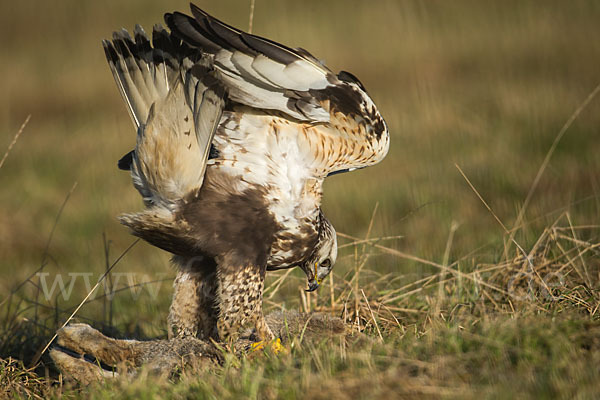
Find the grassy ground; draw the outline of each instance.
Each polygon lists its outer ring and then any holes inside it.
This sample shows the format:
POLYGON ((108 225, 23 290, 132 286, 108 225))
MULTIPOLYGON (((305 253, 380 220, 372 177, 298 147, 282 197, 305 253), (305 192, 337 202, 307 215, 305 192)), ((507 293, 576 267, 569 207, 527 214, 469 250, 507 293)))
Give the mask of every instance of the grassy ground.
MULTIPOLYGON (((116 170, 116 162, 135 142, 132 126, 105 63, 100 41, 117 28, 157 23, 165 11, 187 10, 187 2, 129 1, 82 2, 60 1, 0 3, 0 48, 0 156, 28 115, 32 117, 0 169, 0 289, 0 386, 6 396, 155 397, 367 398, 396 396, 521 398, 594 397, 599 388, 600 323, 598 319, 600 266, 600 97, 583 102, 600 82, 600 6, 595 1, 497 1, 459 0, 350 2, 256 0, 254 32, 313 52, 335 70, 346 69, 360 77, 389 123, 392 139, 390 154, 380 166, 327 179, 323 208, 340 233, 340 257, 332 280, 310 298, 302 297, 302 272, 270 276, 266 306, 333 312, 374 339, 372 343, 347 349, 331 343, 310 343, 283 356, 233 361, 223 367, 166 383, 142 376, 132 383, 117 381, 82 390, 62 385, 45 354, 35 369, 28 369, 33 359, 87 294, 86 276, 92 286, 133 240, 114 216, 142 207, 126 173, 116 170), (59 275, 71 295, 44 294, 59 275), (454 164, 458 165, 493 211, 489 211, 454 164), (564 133, 552 153, 548 153, 560 132, 564 133), (580 109, 566 131, 562 127, 580 109)), ((165 253, 139 242, 119 262, 110 278, 77 313, 75 318, 115 334, 139 337, 164 336, 173 273, 165 253)), ((236 26, 247 27, 249 1, 199 2, 199 6, 236 26)))

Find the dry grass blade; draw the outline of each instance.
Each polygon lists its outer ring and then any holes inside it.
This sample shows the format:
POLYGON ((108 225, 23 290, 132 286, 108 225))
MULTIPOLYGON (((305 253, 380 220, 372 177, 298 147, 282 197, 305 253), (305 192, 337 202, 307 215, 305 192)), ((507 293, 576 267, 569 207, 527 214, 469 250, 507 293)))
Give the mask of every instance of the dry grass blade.
MULTIPOLYGON (((106 289, 105 293, 94 297, 93 299, 88 299, 84 305, 101 300, 112 297, 117 294, 129 290, 140 290, 145 287, 155 284, 165 282, 171 282, 174 280, 174 276, 170 276, 168 277, 142 282, 131 285, 127 285, 116 289, 111 287, 110 291, 106 289)), ((68 307, 64 312, 70 312, 78 306, 68 307)), ((44 306, 50 308, 55 308, 53 307, 44 306)), ((37 305, 42 305, 41 303, 37 305)), ((108 324, 109 326, 112 324, 108 324)))
MULTIPOLYGON (((521 252, 523 256, 527 261, 530 268, 537 276, 540 283, 549 291, 545 283, 538 274, 531 260, 531 256, 518 244, 514 238, 514 234, 510 233, 507 228, 493 211, 489 205, 477 190, 458 164, 454 164, 460 173, 477 196, 499 224, 507 235, 509 235, 509 243, 512 242, 521 252)), ((507 253, 507 248, 505 248, 505 256, 507 253)))
POLYGON ((24 130, 30 119, 31 115, 32 114, 28 115, 23 123, 15 135, 13 139, 9 145, 3 157, 0 161, 0 169, 1 169, 4 163, 13 147, 16 143, 21 134, 24 130))
MULTIPOLYGON (((443 266, 448 266, 452 244, 456 230, 458 229, 458 223, 453 220, 450 230, 444 254, 443 261, 443 266)), ((440 312, 441 304, 443 300, 444 296, 444 285, 440 283, 438 287, 437 300, 435 308, 434 316, 438 316, 440 312)), ((446 275, 446 271, 442 271, 439 278, 440 282, 444 281, 446 275)))
POLYGON ((396 235, 394 236, 390 236, 375 238, 358 240, 338 246, 338 250, 344 248, 354 246, 360 244, 367 244, 375 242, 380 242, 384 241, 391 240, 403 239, 405 237, 402 235, 396 235))
MULTIPOLYGON (((507 295, 509 294, 504 290, 477 279, 469 274, 464 273, 443 265, 406 253, 377 244, 372 246, 388 254, 434 267, 451 273, 452 274, 467 279, 501 293, 507 295)), ((353 236, 338 232, 338 235, 354 240, 362 240, 353 236)))
MULTIPOLYGON (((492 215, 498 223, 507 234, 509 233, 508 229, 494 212, 489 205, 477 190, 469 179, 459 165, 455 163, 455 166, 468 184, 486 208, 492 215)), ((515 243, 517 246, 519 245, 515 243)), ((523 253, 525 253, 524 251, 523 249, 523 253)))
MULTIPOLYGON (((591 195, 582 198, 578 200, 572 201, 562 206, 549 211, 543 213, 535 217, 531 217, 526 221, 522 220, 519 225, 514 224, 510 231, 511 232, 516 232, 532 224, 533 223, 542 221, 550 217, 555 214, 560 213, 564 213, 571 209, 575 207, 580 206, 587 202, 594 200, 598 200, 599 196, 597 195, 591 195)), ((600 228, 600 226, 591 224, 587 224, 585 225, 581 225, 582 229, 596 229, 600 228)))
POLYGON ((43 253, 42 260, 41 264, 44 265, 46 261, 46 257, 48 256, 49 247, 61 216, 65 208, 67 203, 78 184, 76 180, 67 194, 58 212, 56 217, 50 234, 43 253))
MULTIPOLYGON (((543 174, 548 165, 551 158, 558 144, 566 132, 581 113, 600 91, 600 84, 598 84, 586 98, 577 108, 563 126, 557 135, 546 155, 535 177, 531 187, 522 206, 519 211, 514 226, 518 226, 520 225, 533 194, 536 189, 543 174)), ((509 237, 509 242, 511 241, 515 234, 514 228, 509 237)))
MULTIPOLYGON (((63 324, 60 329, 64 328, 74 317, 81 307, 86 303, 88 299, 91 295, 98 287, 106 277, 111 271, 120 261, 141 239, 136 239, 132 244, 127 247, 115 261, 105 272, 98 280, 98 281, 76 308, 63 324)), ((56 333, 49 341, 46 345, 34 358, 32 365, 35 366, 38 362, 41 357, 47 350, 56 338, 58 334, 56 333)))
POLYGON ((14 398, 16 394, 24 395, 28 398, 42 399, 45 398, 36 393, 49 384, 42 378, 37 376, 32 368, 26 368, 18 361, 12 358, 5 359, 0 359, 0 397, 5 398, 14 398))
POLYGON ((46 265, 46 259, 47 259, 49 250, 56 228, 64 210, 72 194, 76 188, 79 182, 75 182, 67 194, 56 216, 51 230, 47 240, 40 265, 37 269, 24 280, 15 287, 5 299, 0 302, 0 307, 9 299, 24 285, 28 282, 31 282, 31 278, 32 278, 38 273, 42 271, 46 265))
POLYGON ((285 273, 278 277, 276 281, 275 281, 265 289, 265 295, 268 291, 272 291, 271 292, 268 297, 268 299, 272 299, 279 289, 284 282, 286 282, 286 278, 290 275, 290 273, 294 270, 290 268, 285 273))
MULTIPOLYGON (((372 230, 374 222, 375 217, 378 209, 379 203, 377 201, 373 210, 372 214, 367 231, 366 236, 364 240, 367 241, 369 240, 372 230)), ((362 248, 363 255, 366 251, 367 243, 363 243, 363 250, 362 248)))
MULTIPOLYGON (((438 285, 444 285, 452 282, 456 279, 453 277, 442 280, 438 280, 439 273, 431 276, 431 278, 421 286, 407 292, 399 294, 394 297, 388 298, 384 298, 378 299, 384 304, 388 304, 397 302, 401 300, 406 299, 415 294, 420 293, 425 291, 429 288, 438 285)), ((482 284, 484 287, 485 285, 480 279, 476 278, 472 282, 482 284)))
POLYGON ((253 21, 255 5, 255 0, 251 0, 250 3, 249 23, 248 33, 252 33, 253 25, 253 21))
POLYGON ((361 293, 366 303, 368 309, 370 313, 373 323, 375 326, 379 336, 380 339, 383 343, 383 337, 380 330, 379 326, 375 318, 375 317, 365 293, 363 289, 360 289, 361 293))
POLYGON ((392 298, 398 294, 398 293, 402 293, 414 286, 420 285, 424 283, 426 284, 437 278, 440 274, 439 273, 432 276, 428 276, 424 278, 414 281, 395 289, 389 291, 379 299, 384 301, 387 299, 392 298))

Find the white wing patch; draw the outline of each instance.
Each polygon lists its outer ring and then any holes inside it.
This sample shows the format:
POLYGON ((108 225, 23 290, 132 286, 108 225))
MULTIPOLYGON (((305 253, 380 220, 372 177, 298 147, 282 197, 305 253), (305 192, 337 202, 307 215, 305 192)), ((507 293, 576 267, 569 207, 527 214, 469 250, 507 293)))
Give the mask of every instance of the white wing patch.
POLYGON ((173 204, 183 198, 194 189, 198 189, 202 184, 205 168, 205 149, 201 149, 195 133, 194 115, 185 102, 182 84, 178 82, 172 89, 166 99, 157 101, 150 109, 147 124, 141 126, 139 131, 132 172, 135 181, 143 183, 141 190, 146 200, 154 204, 168 205, 173 204))
POLYGON ((238 188, 243 191, 243 186, 260 185, 267 188, 271 210, 281 224, 292 226, 298 224, 294 220, 308 217, 317 212, 321 196, 320 185, 315 189, 315 181, 323 181, 315 178, 310 167, 313 157, 311 150, 302 146, 303 142, 298 140, 298 125, 290 122, 286 119, 256 112, 246 113, 247 109, 241 106, 234 112, 225 111, 222 122, 213 140, 213 144, 219 153, 219 158, 208 160, 209 168, 218 168, 233 176, 239 176, 242 187, 238 188))

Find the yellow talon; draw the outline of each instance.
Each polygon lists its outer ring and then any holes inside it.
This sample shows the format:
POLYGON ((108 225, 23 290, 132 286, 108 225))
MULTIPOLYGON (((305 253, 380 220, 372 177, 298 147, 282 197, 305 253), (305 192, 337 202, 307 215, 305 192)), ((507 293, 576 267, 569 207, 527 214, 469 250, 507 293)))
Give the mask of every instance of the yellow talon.
MULTIPOLYGON (((274 354, 278 354, 284 350, 285 350, 285 348, 281 343, 280 337, 276 339, 272 341, 271 342, 271 350, 272 350, 274 354)), ((265 341, 260 341, 258 342, 252 343, 250 347, 252 351, 263 350, 265 346, 265 341)))
POLYGON ((252 342, 251 347, 250 345, 252 351, 262 350, 264 347, 264 341, 261 341, 253 343, 252 342))
POLYGON ((283 351, 285 350, 285 348, 281 343, 281 342, 280 338, 278 338, 274 340, 271 345, 271 348, 274 354, 278 354, 283 351))

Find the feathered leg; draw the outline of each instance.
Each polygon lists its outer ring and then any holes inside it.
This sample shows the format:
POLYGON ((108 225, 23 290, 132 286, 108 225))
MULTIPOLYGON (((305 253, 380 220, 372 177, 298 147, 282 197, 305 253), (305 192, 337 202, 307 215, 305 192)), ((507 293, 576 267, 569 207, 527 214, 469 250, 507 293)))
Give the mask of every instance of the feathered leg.
POLYGON ((220 339, 225 342, 235 341, 241 328, 247 324, 251 324, 255 327, 257 336, 263 340, 269 340, 275 337, 266 323, 262 309, 262 297, 266 270, 266 266, 258 266, 252 263, 242 262, 230 255, 219 258, 218 268, 217 266, 219 313, 217 327, 220 339))
POLYGON ((176 257, 172 261, 177 265, 178 271, 174 284, 174 292, 168 318, 169 330, 169 338, 196 337, 205 340, 216 338, 217 332, 216 328, 217 320, 216 298, 217 292, 216 265, 213 259, 201 257, 176 257))

